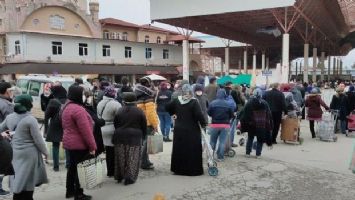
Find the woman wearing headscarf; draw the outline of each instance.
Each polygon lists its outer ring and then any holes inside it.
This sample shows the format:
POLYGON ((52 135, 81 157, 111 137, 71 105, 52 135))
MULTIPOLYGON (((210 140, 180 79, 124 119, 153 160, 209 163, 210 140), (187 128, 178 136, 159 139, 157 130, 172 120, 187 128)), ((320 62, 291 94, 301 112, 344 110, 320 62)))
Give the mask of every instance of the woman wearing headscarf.
POLYGON ((69 86, 68 95, 68 99, 67 103, 63 107, 61 114, 61 118, 63 130, 63 145, 65 149, 69 151, 70 161, 66 179, 66 198, 75 197, 76 200, 90 200, 92 196, 85 195, 81 186, 79 182, 77 170, 77 164, 87 159, 89 155, 94 156, 97 149, 93 133, 93 123, 92 119, 83 106, 83 92, 84 88, 80 86, 76 85, 69 86))
POLYGON ((248 138, 246 148, 246 154, 249 158, 252 148, 253 142, 255 137, 257 138, 256 153, 257 158, 261 156, 263 144, 265 142, 268 146, 272 146, 272 140, 271 133, 273 129, 272 113, 266 101, 262 99, 262 89, 256 88, 253 92, 253 94, 245 106, 242 114, 241 115, 241 124, 243 129, 248 132, 248 138))
POLYGON ((138 176, 141 158, 142 140, 147 134, 147 124, 146 117, 143 111, 136 106, 136 96, 132 91, 127 93, 123 93, 123 107, 119 109, 119 110, 114 120, 115 132, 112 140, 115 147, 115 179, 120 183, 123 179, 125 185, 132 184, 136 182, 138 176))
POLYGON ((348 98, 349 106, 349 111, 351 112, 355 110, 355 92, 354 85, 350 85, 349 87, 349 91, 346 93, 348 98))
POLYGON ((325 108, 327 110, 329 110, 329 108, 324 102, 321 98, 321 96, 320 96, 317 88, 313 88, 311 91, 311 92, 305 102, 305 107, 309 108, 308 109, 307 118, 309 120, 310 126, 310 130, 312 135, 312 139, 316 137, 314 127, 314 122, 317 121, 321 121, 323 112, 321 108, 321 106, 325 108))
MULTIPOLYGON (((67 97, 67 92, 64 87, 60 86, 62 85, 58 85, 51 88, 51 92, 53 97, 49 102, 45 111, 45 121, 44 126, 45 128, 44 133, 46 133, 46 141, 48 142, 52 142, 52 148, 53 166, 53 170, 55 171, 59 171, 59 153, 60 143, 62 140, 63 134, 63 130, 61 125, 61 121, 59 117, 59 113, 62 105, 65 104, 67 97)), ((66 166, 69 166, 69 155, 66 155, 66 166)))
POLYGON ((203 115, 200 107, 197 101, 193 96, 193 92, 191 87, 188 83, 182 86, 182 95, 178 96, 178 98, 173 100, 166 106, 166 110, 172 115, 176 115, 175 126, 174 131, 173 146, 171 162, 171 171, 177 175, 196 176, 203 174, 202 157, 201 129, 206 127, 207 123, 203 115))
POLYGON ((106 152, 106 156, 107 174, 108 177, 113 177, 114 175, 114 162, 115 164, 114 157, 115 159, 114 150, 114 146, 112 143, 112 137, 114 133, 115 130, 114 125, 114 119, 117 114, 119 109, 121 105, 115 98, 117 94, 113 86, 109 86, 105 88, 104 96, 97 106, 97 113, 98 117, 105 120, 105 125, 101 128, 103 140, 106 152))
POLYGON ((33 195, 35 187, 48 182, 44 161, 42 155, 47 156, 48 154, 45 143, 41 134, 38 123, 34 116, 32 116, 30 112, 33 105, 33 101, 31 95, 20 95, 15 98, 15 107, 14 109, 15 113, 8 115, 0 126, 1 132, 8 130, 15 134, 12 136, 13 158, 12 162, 15 173, 15 177, 12 190, 14 194, 13 199, 16 200, 33 200, 33 195))

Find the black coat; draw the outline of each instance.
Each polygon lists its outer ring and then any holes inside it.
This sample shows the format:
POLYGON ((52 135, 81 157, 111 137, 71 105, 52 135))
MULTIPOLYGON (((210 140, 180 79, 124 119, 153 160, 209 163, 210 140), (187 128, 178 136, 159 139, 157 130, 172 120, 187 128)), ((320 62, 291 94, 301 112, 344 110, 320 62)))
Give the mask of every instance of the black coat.
POLYGON ((119 109, 117 114, 114 119, 115 130, 112 141, 113 145, 122 144, 132 146, 140 146, 142 143, 142 139, 146 137, 147 133, 147 121, 144 112, 133 104, 125 105, 119 109))
POLYGON ((337 110, 339 111, 339 119, 342 120, 346 120, 346 118, 349 114, 350 113, 348 97, 344 94, 342 94, 338 96, 334 94, 330 105, 330 109, 337 110))
POLYGON ((45 113, 45 121, 44 123, 45 129, 44 131, 46 135, 46 141, 49 142, 61 142, 62 140, 63 134, 63 130, 60 119, 59 114, 61 107, 65 102, 66 100, 65 98, 59 99, 55 98, 50 100, 46 108, 45 113))
POLYGON ((284 95, 282 92, 276 89, 272 89, 272 90, 265 92, 263 98, 268 104, 270 108, 271 112, 282 112, 287 113, 285 96, 284 95))
POLYGON ((103 141, 101 129, 105 124, 105 122, 104 120, 99 118, 96 113, 93 106, 86 104, 84 106, 86 110, 94 121, 94 127, 93 132, 97 148, 96 153, 95 151, 96 156, 99 155, 105 151, 103 141))
POLYGON ((9 142, 5 139, 0 136, 0 174, 3 175, 13 175, 14 173, 14 171, 12 165, 12 161, 13 153, 12 148, 9 142))
POLYGON ((348 104, 349 108, 350 113, 351 112, 355 110, 355 92, 349 92, 347 94, 348 98, 349 106, 348 104))
POLYGON ((175 121, 172 156, 171 159, 171 171, 178 175, 197 176, 203 174, 202 153, 201 137, 201 133, 200 124, 204 128, 207 124, 203 115, 201 109, 197 100, 195 99, 190 100, 187 104, 182 104, 178 99, 174 99, 173 101, 166 105, 166 109, 171 115, 175 115, 178 117, 175 121))

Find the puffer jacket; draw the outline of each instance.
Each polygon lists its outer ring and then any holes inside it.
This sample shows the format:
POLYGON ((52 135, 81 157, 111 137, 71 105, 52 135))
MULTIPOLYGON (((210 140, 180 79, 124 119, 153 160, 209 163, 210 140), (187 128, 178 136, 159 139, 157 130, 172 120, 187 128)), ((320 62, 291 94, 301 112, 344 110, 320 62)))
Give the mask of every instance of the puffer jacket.
POLYGON ((152 101, 154 100, 146 100, 148 101, 140 102, 141 103, 137 104, 137 107, 141 109, 144 113, 146 117, 147 121, 147 126, 151 126, 155 129, 158 129, 159 123, 159 121, 156 109, 156 104, 152 101))
POLYGON ((211 102, 208 109, 208 115, 211 116, 212 120, 212 124, 230 124, 230 120, 234 117, 234 111, 232 107, 228 104, 227 100, 225 100, 226 96, 226 94, 225 90, 221 89, 222 90, 218 90, 217 95, 217 99, 211 102))
POLYGON ((314 120, 318 121, 322 119, 322 116, 323 112, 321 108, 322 105, 326 110, 329 110, 329 108, 324 102, 319 95, 314 95, 312 94, 311 96, 310 94, 305 103, 305 105, 308 109, 308 111, 307 116, 308 120, 314 120))
POLYGON ((92 151, 97 149, 93 133, 93 123, 92 119, 88 113, 86 112, 85 108, 79 105, 69 101, 63 111, 61 115, 63 131, 63 145, 65 149, 70 150, 88 150, 92 151))

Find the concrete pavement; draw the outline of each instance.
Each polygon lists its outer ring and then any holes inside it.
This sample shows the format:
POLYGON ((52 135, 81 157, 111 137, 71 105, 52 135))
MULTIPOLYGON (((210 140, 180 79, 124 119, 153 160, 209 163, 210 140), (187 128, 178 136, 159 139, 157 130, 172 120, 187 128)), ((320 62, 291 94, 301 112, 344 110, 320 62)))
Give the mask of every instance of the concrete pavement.
MULTIPOLYGON (((119 199, 130 200, 151 200, 155 193, 164 193, 169 200, 229 199, 256 200, 286 200, 290 199, 305 200, 309 199, 316 200, 353 200, 355 195, 353 188, 355 184, 355 176, 347 168, 353 139, 340 136, 338 142, 322 142, 310 138, 307 121, 303 121, 302 126, 302 132, 306 142, 302 145, 294 145, 284 144, 280 141, 271 151, 265 147, 261 159, 249 158, 244 158, 245 148, 241 147, 236 148, 238 154, 233 158, 228 158, 218 166, 221 175, 215 178, 207 175, 196 177, 189 177, 175 176, 170 173, 170 163, 171 143, 164 143, 164 153, 150 156, 156 167, 155 171, 142 171, 136 184, 129 186, 118 184, 113 179, 106 179, 102 187, 95 190, 85 191, 96 199, 115 200, 119 199)), ((57 200, 64 199, 65 189, 65 171, 62 167, 60 172, 53 172, 50 165, 48 171, 50 179, 50 183, 35 190, 35 200, 57 200)))

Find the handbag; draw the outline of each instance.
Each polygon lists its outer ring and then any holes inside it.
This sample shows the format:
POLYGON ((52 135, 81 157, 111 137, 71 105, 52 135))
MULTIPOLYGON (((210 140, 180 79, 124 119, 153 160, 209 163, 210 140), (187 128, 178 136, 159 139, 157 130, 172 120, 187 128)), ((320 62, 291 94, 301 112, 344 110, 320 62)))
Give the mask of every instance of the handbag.
POLYGON ((148 154, 155 154, 163 152, 163 135, 159 133, 157 133, 153 135, 148 135, 147 138, 147 150, 148 154))
POLYGON ((97 187, 102 185, 105 172, 104 161, 99 155, 98 157, 92 158, 79 163, 77 166, 78 175, 79 181, 81 186, 86 188, 87 189, 93 189, 97 187))

